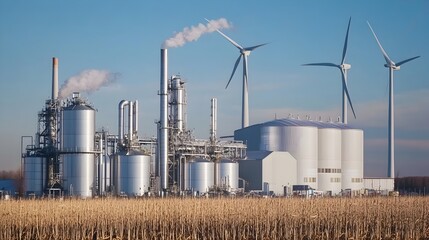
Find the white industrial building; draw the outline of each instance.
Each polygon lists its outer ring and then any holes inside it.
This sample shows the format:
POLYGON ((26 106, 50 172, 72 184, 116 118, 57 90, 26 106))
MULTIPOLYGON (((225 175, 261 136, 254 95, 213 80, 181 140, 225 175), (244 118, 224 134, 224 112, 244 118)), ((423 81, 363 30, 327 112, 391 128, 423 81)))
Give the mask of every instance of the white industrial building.
POLYGON ((255 191, 261 190, 265 193, 271 192, 276 195, 282 195, 291 191, 292 185, 296 183, 297 179, 297 161, 290 153, 277 151, 253 151, 247 152, 247 159, 239 161, 239 175, 245 182, 245 190, 248 191, 257 190, 255 191))
MULTIPOLYGON (((254 151, 273 152, 288 152, 292 158, 296 160, 296 181, 288 184, 295 185, 307 185, 314 189, 335 195, 340 193, 343 190, 359 191, 363 189, 363 130, 352 128, 351 126, 341 123, 325 122, 287 118, 288 119, 279 119, 259 124, 254 125, 241 129, 235 131, 234 136, 235 140, 240 140, 247 144, 247 150, 250 152, 254 151)), ((263 168, 275 168, 285 173, 273 182, 267 182, 272 191, 272 185, 292 179, 293 165, 289 165, 291 161, 284 163, 276 161, 269 161, 265 160, 267 164, 273 164, 273 166, 261 165, 259 176, 266 170, 263 168)), ((240 163, 240 177, 247 180, 243 174, 247 170, 241 169, 244 163, 240 163)), ((259 178, 254 181, 259 184, 259 178)), ((250 153, 248 159, 252 158, 250 153)), ((256 172, 252 175, 256 176, 256 172)))

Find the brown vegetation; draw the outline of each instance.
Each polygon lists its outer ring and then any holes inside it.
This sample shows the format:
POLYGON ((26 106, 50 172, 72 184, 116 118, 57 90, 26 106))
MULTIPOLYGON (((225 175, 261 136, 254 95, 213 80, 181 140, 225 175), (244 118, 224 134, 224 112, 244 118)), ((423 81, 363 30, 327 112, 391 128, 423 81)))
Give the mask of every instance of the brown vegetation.
POLYGON ((142 199, 138 200, 118 199, 83 200, 24 200, 0 202, 0 239, 429 239, 429 198, 417 197, 386 198, 379 197, 354 199, 346 198, 328 199, 287 199, 283 198, 265 199, 142 199))

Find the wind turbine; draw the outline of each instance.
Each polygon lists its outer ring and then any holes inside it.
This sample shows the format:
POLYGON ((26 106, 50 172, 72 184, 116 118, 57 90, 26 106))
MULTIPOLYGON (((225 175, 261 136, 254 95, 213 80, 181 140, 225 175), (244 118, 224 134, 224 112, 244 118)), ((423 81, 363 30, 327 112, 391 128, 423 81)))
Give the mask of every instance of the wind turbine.
POLYGON ((408 62, 420 57, 420 56, 413 57, 399 62, 395 63, 391 60, 383 48, 369 22, 367 23, 385 59, 386 63, 384 66, 389 69, 389 106, 388 113, 389 111, 388 122, 388 178, 395 178, 394 169, 394 105, 393 84, 393 70, 400 70, 400 66, 408 62))
MULTIPOLYGON (((219 30, 217 29, 215 30, 225 38, 237 48, 239 49, 240 53, 238 58, 235 63, 232 73, 228 82, 225 89, 227 89, 234 75, 238 65, 243 57, 243 78, 242 99, 242 128, 249 127, 249 121, 248 98, 248 57, 252 51, 259 47, 266 45, 267 43, 262 44, 250 47, 243 47, 241 46, 229 37, 219 30)), ((206 18, 205 20, 210 23, 206 18)))
POLYGON ((348 40, 349 31, 351 20, 351 16, 349 20, 349 21, 343 49, 342 57, 341 62, 340 64, 328 63, 316 63, 304 64, 304 66, 322 66, 335 67, 339 69, 341 73, 342 79, 342 120, 344 124, 347 124, 347 102, 346 98, 347 98, 353 113, 353 114, 356 119, 356 116, 347 87, 347 70, 351 69, 351 65, 345 63, 345 58, 347 50, 348 40))

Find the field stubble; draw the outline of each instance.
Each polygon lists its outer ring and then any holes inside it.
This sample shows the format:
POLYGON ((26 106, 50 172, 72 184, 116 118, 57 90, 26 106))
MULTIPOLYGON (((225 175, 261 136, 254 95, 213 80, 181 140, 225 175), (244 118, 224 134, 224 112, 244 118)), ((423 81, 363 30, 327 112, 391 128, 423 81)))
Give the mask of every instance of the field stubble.
POLYGON ((378 198, 354 198, 289 199, 283 198, 261 199, 248 199, 244 198, 228 199, 223 198, 209 199, 105 199, 77 200, 21 200, 0 202, 0 239, 429 239, 429 197, 410 197, 388 198, 376 197, 378 198))

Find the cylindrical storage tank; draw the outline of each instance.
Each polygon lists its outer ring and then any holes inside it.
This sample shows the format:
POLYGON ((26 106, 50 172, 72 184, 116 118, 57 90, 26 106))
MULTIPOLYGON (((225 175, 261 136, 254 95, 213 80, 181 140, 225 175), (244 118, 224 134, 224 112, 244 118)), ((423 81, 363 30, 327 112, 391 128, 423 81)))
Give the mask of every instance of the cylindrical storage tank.
POLYGON ((357 129, 343 129, 342 132, 342 182, 342 189, 349 189, 355 191, 363 189, 363 170, 364 148, 364 135, 363 130, 357 129))
POLYGON ((188 163, 188 172, 187 170, 189 184, 187 185, 189 189, 200 194, 207 193, 210 187, 214 186, 214 163, 209 161, 205 159, 196 159, 188 163))
POLYGON ((318 128, 313 126, 298 126, 299 122, 295 123, 293 119, 287 119, 288 122, 284 122, 276 121, 265 123, 261 130, 261 144, 260 149, 267 151, 285 151, 290 153, 297 161, 297 185, 307 185, 316 190, 318 186, 317 180, 318 158, 318 128))
POLYGON ((216 177, 215 182, 218 187, 224 187, 229 191, 233 191, 237 189, 238 188, 239 174, 239 164, 236 162, 231 160, 225 159, 223 159, 216 162, 216 177))
POLYGON ((63 173, 63 186, 65 191, 68 195, 77 196, 84 198, 92 196, 93 191, 95 191, 95 157, 94 145, 95 131, 95 110, 77 96, 74 96, 72 102, 67 106, 62 109, 62 141, 63 173))
POLYGON ((26 194, 35 194, 35 196, 41 196, 43 193, 46 186, 47 174, 46 158, 35 156, 29 156, 24 158, 24 180, 25 190, 26 194))
POLYGON ((178 129, 180 132, 183 130, 184 126, 183 127, 184 121, 184 87, 183 85, 184 83, 179 76, 173 76, 171 80, 171 90, 172 92, 171 97, 172 111, 173 121, 174 127, 178 129))
POLYGON ((126 153, 121 153, 115 157, 115 162, 114 166, 115 178, 115 187, 117 195, 138 196, 142 196, 149 191, 150 187, 150 156, 137 151, 133 151, 126 153))
POLYGON ((318 131, 318 143, 319 141, 318 150, 318 190, 331 193, 333 195, 338 195, 341 191, 341 136, 342 134, 341 129, 335 128, 320 128, 318 131))

